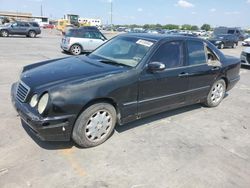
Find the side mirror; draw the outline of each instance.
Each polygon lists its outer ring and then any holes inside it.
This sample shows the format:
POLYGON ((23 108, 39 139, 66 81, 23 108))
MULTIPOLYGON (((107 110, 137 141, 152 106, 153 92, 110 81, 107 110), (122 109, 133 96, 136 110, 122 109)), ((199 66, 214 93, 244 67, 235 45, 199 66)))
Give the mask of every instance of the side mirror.
POLYGON ((150 72, 162 71, 165 70, 166 67, 165 64, 164 64, 160 62, 150 62, 147 67, 150 72))

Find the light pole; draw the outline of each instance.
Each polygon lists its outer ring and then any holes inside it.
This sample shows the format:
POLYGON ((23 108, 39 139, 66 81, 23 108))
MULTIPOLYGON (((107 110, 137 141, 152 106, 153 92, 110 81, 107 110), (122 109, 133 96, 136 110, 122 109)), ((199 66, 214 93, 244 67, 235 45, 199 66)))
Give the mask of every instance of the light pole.
POLYGON ((110 0, 110 19, 111 27, 111 31, 113 31, 113 2, 114 1, 110 0))

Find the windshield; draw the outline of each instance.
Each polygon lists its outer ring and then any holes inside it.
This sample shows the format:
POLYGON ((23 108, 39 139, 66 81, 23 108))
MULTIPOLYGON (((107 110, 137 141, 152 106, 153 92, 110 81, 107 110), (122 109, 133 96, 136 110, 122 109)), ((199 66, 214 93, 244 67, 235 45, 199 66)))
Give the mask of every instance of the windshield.
POLYGON ((116 37, 105 44, 99 48, 89 55, 90 58, 98 59, 101 63, 102 62, 108 63, 109 62, 113 64, 115 63, 126 66, 133 67, 137 66, 142 59, 153 45, 155 43, 153 41, 131 37, 116 37))

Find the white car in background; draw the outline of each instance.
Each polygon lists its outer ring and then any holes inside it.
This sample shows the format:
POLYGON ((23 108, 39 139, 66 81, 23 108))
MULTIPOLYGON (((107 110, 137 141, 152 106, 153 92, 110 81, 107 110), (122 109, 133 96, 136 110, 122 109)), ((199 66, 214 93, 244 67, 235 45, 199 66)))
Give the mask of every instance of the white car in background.
POLYGON ((83 52, 90 52, 94 51, 94 50, 108 40, 106 38, 96 27, 90 26, 85 26, 87 27, 82 27, 75 29, 71 29, 67 31, 61 41, 61 47, 64 51, 69 52, 74 55, 79 55, 83 52))
POLYGON ((250 37, 249 37, 243 41, 242 44, 244 46, 250 46, 250 37))
POLYGON ((250 66, 250 47, 248 47, 244 49, 241 54, 241 64, 244 65, 250 66))

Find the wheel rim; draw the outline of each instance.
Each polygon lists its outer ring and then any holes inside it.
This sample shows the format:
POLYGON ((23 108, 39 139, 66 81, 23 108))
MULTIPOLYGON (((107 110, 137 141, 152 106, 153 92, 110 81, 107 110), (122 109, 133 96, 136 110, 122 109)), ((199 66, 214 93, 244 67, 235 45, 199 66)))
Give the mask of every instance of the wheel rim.
POLYGON ((72 53, 77 55, 81 53, 81 49, 80 46, 76 45, 74 46, 72 46, 72 53))
POLYGON ((104 110, 101 110, 96 112, 88 119, 85 130, 85 133, 88 140, 92 142, 96 142, 100 141, 105 138, 106 135, 110 132, 112 125, 112 117, 110 113, 108 111, 104 110))
POLYGON ((211 100, 213 104, 215 104, 219 103, 222 99, 224 95, 224 85, 221 83, 217 83, 217 85, 216 83, 212 89, 211 96, 211 100))
POLYGON ((236 48, 236 44, 234 42, 233 48, 236 48))
POLYGON ((2 31, 2 35, 3 37, 7 37, 7 35, 8 35, 6 31, 2 31))
POLYGON ((224 47, 224 44, 221 44, 221 49, 225 48, 224 47))
POLYGON ((35 33, 34 32, 30 32, 30 36, 33 37, 35 36, 35 33))

